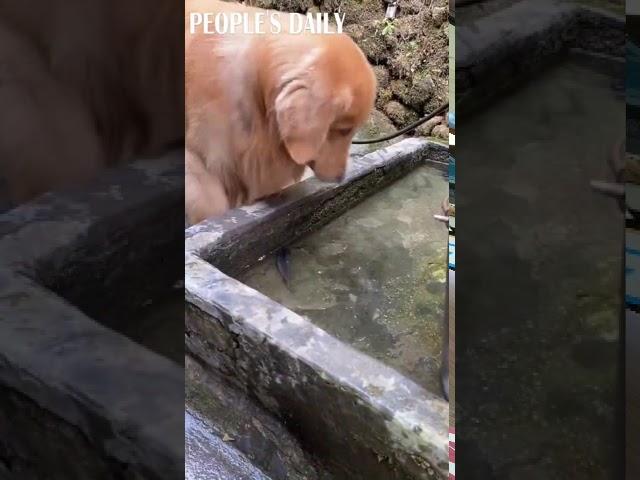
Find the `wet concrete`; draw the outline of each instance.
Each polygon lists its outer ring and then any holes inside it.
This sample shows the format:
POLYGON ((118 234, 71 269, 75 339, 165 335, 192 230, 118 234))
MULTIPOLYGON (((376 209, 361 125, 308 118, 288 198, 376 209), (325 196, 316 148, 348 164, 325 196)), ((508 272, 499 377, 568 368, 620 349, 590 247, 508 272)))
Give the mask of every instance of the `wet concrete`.
POLYGON ((440 204, 448 191, 448 184, 444 173, 434 167, 422 166, 384 190, 374 195, 318 231, 291 246, 291 290, 287 289, 276 269, 273 257, 269 256, 238 279, 296 312, 309 318, 313 323, 359 350, 395 368, 432 392, 440 394, 438 374, 440 364, 447 247, 447 231, 432 215, 440 212, 440 204))
MULTIPOLYGON (((204 421, 215 438, 212 446, 206 448, 213 448, 222 441, 227 448, 236 450, 235 456, 240 456, 263 474, 274 480, 328 480, 332 478, 324 470, 318 461, 303 450, 284 423, 270 414, 245 392, 230 385, 217 373, 211 371, 190 356, 185 356, 185 386, 187 415, 194 415, 204 421)), ((205 469, 214 469, 223 462, 215 457, 211 460, 199 455, 187 455, 185 465, 188 471, 201 471, 205 469)), ((185 430, 185 442, 189 445, 195 442, 206 442, 206 438, 198 441, 192 431, 185 430)))
POLYGON ((218 437, 212 428, 207 423, 190 412, 186 410, 185 415, 185 480, 270 480, 243 455, 229 443, 218 437))

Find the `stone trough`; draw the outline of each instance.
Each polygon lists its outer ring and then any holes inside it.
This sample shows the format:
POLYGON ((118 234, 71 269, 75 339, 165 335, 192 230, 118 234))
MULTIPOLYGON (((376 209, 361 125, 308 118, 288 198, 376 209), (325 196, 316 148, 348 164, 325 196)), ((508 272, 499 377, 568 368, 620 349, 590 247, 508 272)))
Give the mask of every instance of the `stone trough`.
POLYGON ((319 459, 333 478, 358 479, 414 479, 447 478, 448 403, 393 369, 338 340, 303 317, 235 279, 263 257, 319 229, 366 198, 423 164, 446 171, 447 148, 427 140, 411 138, 364 156, 353 158, 345 181, 338 185, 324 184, 312 178, 287 189, 279 199, 231 211, 220 219, 204 222, 187 229, 185 242, 186 346, 188 352, 217 377, 247 394, 285 425, 305 449, 319 459))
POLYGON ((625 56, 624 18, 600 9, 574 5, 570 3, 553 0, 544 0, 539 2, 520 2, 472 22, 466 22, 456 27, 456 109, 465 117, 489 106, 497 100, 538 75, 546 67, 566 58, 568 52, 572 51, 596 66, 601 65, 614 69, 611 74, 624 78, 624 62, 619 61, 625 56))
POLYGON ((183 242, 184 163, 182 150, 161 158, 138 162, 107 174, 88 188, 51 193, 0 215, 0 411, 0 478, 181 478, 183 473, 184 383, 182 332, 182 285, 174 286, 183 276, 182 262, 162 261, 175 257, 183 242), (149 299, 174 295, 177 290, 180 309, 147 325, 146 334, 136 334, 132 328, 155 306, 147 304, 149 299), (163 330, 166 342, 149 342, 148 336, 163 330), (153 275, 149 275, 149 265, 155 265, 153 275))
POLYGON ((465 238, 474 239, 462 264, 466 277, 484 282, 482 299, 469 295, 462 305, 467 313, 456 318, 456 328, 475 340, 459 349, 456 356, 459 391, 455 415, 465 420, 465 451, 471 452, 465 465, 489 466, 496 476, 507 478, 620 478, 619 447, 610 436, 618 427, 612 396, 604 399, 574 394, 582 388, 616 392, 617 356, 603 357, 604 344, 616 351, 619 317, 616 306, 619 277, 622 216, 615 202, 590 189, 590 181, 615 182, 608 164, 612 151, 624 137, 625 19, 593 8, 576 7, 567 2, 520 2, 469 23, 456 25, 456 104, 458 141, 453 154, 465 173, 456 184, 459 203, 474 204, 482 214, 464 217, 465 238), (597 305, 608 305, 593 330, 577 320, 591 315, 587 308, 581 311, 577 297, 602 296, 597 305), (590 342, 600 346, 590 354, 592 368, 582 378, 583 367, 564 353, 570 348, 583 349, 590 342), (609 412, 598 419, 597 427, 575 427, 586 404, 609 412), (558 398, 573 398, 572 406, 560 414, 558 398), (509 272, 502 274, 491 266, 509 264, 509 272), (570 449, 548 448, 552 444, 574 446, 570 449), (539 458, 530 452, 546 452, 539 458), (503 299, 492 304, 485 299, 503 299))

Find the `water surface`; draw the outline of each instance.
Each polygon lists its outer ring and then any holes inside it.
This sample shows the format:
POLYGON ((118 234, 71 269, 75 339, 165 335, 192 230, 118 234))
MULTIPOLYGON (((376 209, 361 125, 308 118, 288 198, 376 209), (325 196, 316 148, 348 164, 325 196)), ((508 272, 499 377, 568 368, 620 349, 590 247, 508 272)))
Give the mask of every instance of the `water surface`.
POLYGON ((432 215, 440 213, 441 203, 449 191, 445 173, 430 166, 423 166, 368 199, 318 231, 291 246, 291 291, 286 288, 277 271, 273 257, 268 257, 243 276, 240 280, 296 312, 307 317, 315 324, 347 343, 395 368, 435 393, 439 393, 439 373, 447 260, 447 233, 445 225, 435 220, 432 215))
POLYGON ((618 478, 614 473, 618 460, 614 439, 619 318, 623 219, 616 202, 591 190, 590 180, 612 180, 607 158, 624 134, 625 103, 619 89, 619 80, 570 60, 549 69, 459 126, 456 159, 464 164, 465 181, 457 184, 456 209, 478 212, 464 216, 464 288, 458 292, 456 331, 465 333, 457 339, 472 338, 471 345, 462 345, 456 357, 456 398, 474 398, 460 403, 475 411, 466 411, 467 439, 478 445, 501 478, 598 479, 618 478), (481 285, 482 296, 473 293, 472 285, 481 285))

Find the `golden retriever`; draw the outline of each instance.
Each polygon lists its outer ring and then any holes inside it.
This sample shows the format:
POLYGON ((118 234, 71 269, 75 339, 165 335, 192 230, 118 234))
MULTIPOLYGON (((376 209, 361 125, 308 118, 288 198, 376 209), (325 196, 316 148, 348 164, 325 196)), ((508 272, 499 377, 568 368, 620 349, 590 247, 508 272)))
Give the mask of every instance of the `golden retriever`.
POLYGON ((355 131, 364 123, 374 104, 376 85, 375 76, 363 53, 346 34, 294 34, 287 31, 289 14, 280 14, 281 33, 272 33, 268 28, 259 34, 240 32, 222 34, 205 32, 203 25, 196 25, 192 34, 191 13, 241 12, 253 17, 258 12, 273 14, 264 10, 215 0, 186 0, 185 8, 186 199, 185 208, 190 224, 220 215, 230 208, 248 204, 276 193, 300 179, 307 165, 322 181, 340 181, 345 174, 350 144, 355 131))
POLYGON ((52 0, 36 5, 31 2, 0 0, 0 132, 0 173, 7 185, 12 205, 23 203, 47 191, 93 180, 106 166, 140 157, 162 154, 169 145, 182 142, 184 136, 182 16, 182 6, 173 0, 141 0, 133 2, 101 0, 88 3, 78 0, 52 0))

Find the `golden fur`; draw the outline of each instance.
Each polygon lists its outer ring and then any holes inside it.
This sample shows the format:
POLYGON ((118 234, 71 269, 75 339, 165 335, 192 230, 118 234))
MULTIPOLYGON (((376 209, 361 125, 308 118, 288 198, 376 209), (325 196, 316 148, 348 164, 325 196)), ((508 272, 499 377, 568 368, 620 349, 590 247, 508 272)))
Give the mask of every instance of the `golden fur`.
POLYGON ((184 134, 182 47, 182 8, 173 0, 138 0, 134 2, 103 0, 88 2, 77 0, 50 0, 36 4, 26 1, 0 0, 0 101, 3 107, 0 113, 0 172, 7 184, 12 203, 21 203, 49 190, 91 180, 106 166, 138 157, 161 154, 168 144, 182 141, 184 134))
MULTIPOLYGON (((190 13, 246 12, 252 15, 263 10, 214 0, 186 0, 185 7, 186 198, 185 206, 188 218, 193 223, 224 213, 227 209, 246 204, 276 193, 300 179, 307 165, 323 181, 339 181, 345 174, 350 143, 357 128, 364 123, 373 106, 376 86, 373 71, 362 52, 348 36, 343 34, 312 34, 292 35, 285 31, 279 34, 206 34, 201 27, 191 35, 189 21, 190 13)), ((285 28, 288 24, 284 13, 279 19, 285 28)))

